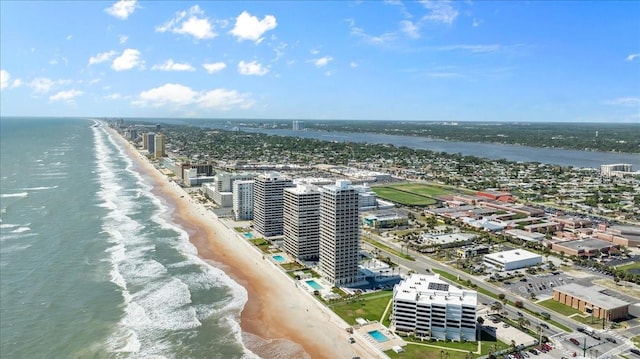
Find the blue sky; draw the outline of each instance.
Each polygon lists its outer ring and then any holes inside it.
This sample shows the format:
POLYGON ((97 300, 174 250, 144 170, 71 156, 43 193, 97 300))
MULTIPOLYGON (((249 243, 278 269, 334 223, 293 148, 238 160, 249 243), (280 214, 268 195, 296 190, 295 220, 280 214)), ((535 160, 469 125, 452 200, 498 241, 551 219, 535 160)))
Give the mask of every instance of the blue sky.
POLYGON ((134 1, 102 2, 98 1, 40 2, 4 1, 0 1, 0 60, 1 74, 0 115, 10 116, 187 117, 212 118, 353 119, 456 121, 640 122, 640 1, 529 1, 278 1, 134 1))

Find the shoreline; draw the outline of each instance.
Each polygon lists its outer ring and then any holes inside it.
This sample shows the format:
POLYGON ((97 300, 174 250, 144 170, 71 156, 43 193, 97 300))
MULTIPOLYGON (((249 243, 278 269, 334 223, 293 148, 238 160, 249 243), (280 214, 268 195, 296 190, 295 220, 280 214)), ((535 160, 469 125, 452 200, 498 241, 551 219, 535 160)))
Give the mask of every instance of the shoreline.
POLYGON ((349 343, 346 323, 335 314, 302 289, 270 260, 266 260, 249 242, 240 238, 234 229, 229 227, 201 204, 195 202, 187 192, 161 172, 129 142, 111 128, 105 127, 131 158, 137 171, 153 183, 152 192, 166 201, 170 208, 172 219, 189 234, 189 240, 196 247, 199 256, 211 265, 220 268, 233 280, 246 289, 248 297, 239 317, 244 346, 261 358, 351 358, 358 355, 364 358, 387 357, 382 353, 366 345, 349 343))

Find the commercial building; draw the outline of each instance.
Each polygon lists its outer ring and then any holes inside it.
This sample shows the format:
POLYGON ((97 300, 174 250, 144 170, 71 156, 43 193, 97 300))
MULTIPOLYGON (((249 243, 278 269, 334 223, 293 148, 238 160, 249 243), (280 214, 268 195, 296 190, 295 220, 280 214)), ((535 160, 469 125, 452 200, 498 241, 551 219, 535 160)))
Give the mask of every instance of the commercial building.
POLYGON ((296 187, 292 188, 286 188, 284 191, 284 225, 283 229, 284 235, 284 250, 293 257, 302 260, 318 261, 319 255, 320 219, 320 192, 317 186, 306 184, 300 184, 296 187))
POLYGON ((602 319, 609 321, 626 318, 629 313, 629 307, 630 303, 612 296, 608 289, 595 285, 587 287, 574 283, 564 285, 554 288, 553 299, 561 303, 591 315, 595 318, 602 319))
POLYGON ((156 137, 155 133, 151 132, 145 134, 146 140, 147 149, 149 154, 154 155, 155 151, 155 137, 156 137))
POLYGON ((213 181, 209 184, 207 184, 205 194, 218 205, 223 208, 228 208, 233 206, 233 184, 237 181, 243 181, 252 180, 255 176, 254 174, 242 173, 236 173, 220 172, 213 176, 213 181))
POLYGON ((464 290, 442 281, 438 275, 413 274, 394 287, 393 294, 393 310, 391 322, 393 330, 402 333, 411 333, 418 337, 423 337, 441 340, 468 341, 476 341, 476 327, 477 291, 464 290))
POLYGON ((612 176, 617 176, 621 175, 617 172, 632 172, 632 165, 630 164, 607 164, 605 165, 601 165, 601 176, 609 177, 612 176))
POLYGON ((557 253, 563 253, 568 256, 575 256, 583 258, 588 258, 597 257, 604 253, 609 253, 612 247, 619 250, 620 246, 610 242, 594 238, 583 238, 581 239, 552 243, 551 250, 557 253))
POLYGON ((296 120, 292 121, 292 130, 296 131, 300 131, 304 130, 304 122, 299 120, 296 120))
POLYGON ((363 218, 363 224, 368 227, 373 228, 391 228, 400 227, 408 225, 408 217, 406 214, 398 212, 389 212, 385 213, 374 214, 368 215, 363 218))
POLYGON ((473 243, 474 239, 476 238, 476 234, 464 233, 456 233, 436 234, 426 233, 428 234, 423 234, 420 238, 424 244, 433 247, 437 246, 441 248, 447 248, 458 247, 466 245, 473 243))
POLYGON ((542 256, 522 249, 514 249, 512 250, 498 252, 484 255, 484 264, 490 267, 505 271, 515 270, 536 265, 542 262, 542 256))
POLYGON ((333 185, 326 185, 320 188, 320 235, 319 268, 324 278, 336 286, 343 286, 356 283, 359 279, 358 262, 360 245, 359 194, 348 180, 339 180, 333 185))
POLYGON ((233 182, 232 196, 233 198, 233 212, 236 221, 245 220, 253 220, 253 210, 254 202, 253 198, 254 190, 254 180, 237 180, 233 182))
POLYGON ((268 237, 279 236, 283 234, 283 189, 293 186, 292 180, 283 176, 276 172, 271 172, 260 175, 254 179, 254 206, 253 213, 254 217, 253 224, 255 230, 263 236, 268 237))

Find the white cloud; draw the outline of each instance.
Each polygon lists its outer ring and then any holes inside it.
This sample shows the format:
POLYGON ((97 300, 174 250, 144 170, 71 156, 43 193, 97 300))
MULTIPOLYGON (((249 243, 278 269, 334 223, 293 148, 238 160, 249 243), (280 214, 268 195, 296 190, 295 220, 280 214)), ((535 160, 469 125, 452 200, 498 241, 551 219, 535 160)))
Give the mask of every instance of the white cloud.
POLYGON ((112 5, 111 7, 105 9, 106 12, 111 15, 122 20, 126 19, 134 12, 137 7, 136 4, 136 0, 120 0, 112 5))
POLYGON ((116 51, 112 50, 111 51, 100 53, 95 56, 89 58, 89 65, 100 63, 107 61, 109 61, 117 54, 116 51))
POLYGON ((225 111, 229 110, 235 107, 245 109, 253 106, 254 102, 248 94, 241 94, 234 90, 220 89, 214 89, 201 95, 198 100, 198 105, 208 109, 217 109, 225 111))
POLYGON ((245 11, 243 11, 236 19, 235 27, 229 32, 233 35, 237 37, 239 41, 248 40, 260 43, 263 39, 262 35, 266 32, 273 29, 277 26, 276 18, 271 15, 267 15, 261 20, 245 11))
POLYGON ((73 100, 74 98, 83 94, 83 91, 77 90, 69 90, 67 91, 61 91, 49 97, 49 101, 52 102, 61 101, 65 101, 69 102, 73 100))
POLYGON ((125 49, 122 54, 114 59, 111 68, 116 71, 121 71, 128 70, 132 69, 136 67, 143 67, 144 61, 140 57, 140 51, 136 49, 125 49))
POLYGON ((316 49, 312 49, 311 51, 310 49, 310 53, 313 55, 316 55, 320 53, 320 51, 316 49))
POLYGON ((120 34, 119 39, 120 44, 125 44, 127 42, 128 38, 129 37, 125 35, 121 35, 120 34))
POLYGON ((209 74, 212 74, 220 71, 226 68, 226 64, 223 62, 216 62, 214 63, 205 63, 202 65, 209 74))
POLYGON ((352 68, 356 68, 360 65, 357 62, 353 61, 351 62, 350 63, 350 67, 352 68))
POLYGON ((152 70, 169 71, 195 71, 195 68, 191 65, 187 63, 177 63, 172 59, 168 59, 165 63, 161 64, 155 65, 150 69, 152 70))
POLYGON ((0 89, 4 89, 9 87, 10 81, 10 76, 9 72, 3 69, 1 70, 0 71, 0 89))
POLYGON ((225 111, 234 108, 248 108, 252 107, 254 103, 249 94, 243 94, 233 90, 229 90, 221 88, 203 92, 198 92, 184 85, 168 83, 162 86, 146 91, 141 92, 137 100, 132 103, 139 106, 163 107, 167 106, 172 107, 178 107, 190 105, 195 105, 201 108, 212 109, 216 109, 225 111))
POLYGON ((162 86, 146 91, 140 92, 138 103, 144 106, 147 105, 157 107, 169 104, 176 105, 186 105, 194 102, 197 96, 197 92, 184 85, 168 83, 162 86))
POLYGON ((402 20, 401 22, 400 20, 401 31, 408 35, 409 37, 414 38, 420 38, 419 27, 419 26, 410 20, 402 20))
POLYGON ((112 100, 117 100, 125 98, 124 96, 119 93, 113 93, 106 96, 104 96, 104 98, 112 100))
POLYGON ((33 88, 35 93, 40 94, 46 93, 50 91, 54 84, 54 81, 48 78, 36 78, 29 83, 29 86, 33 88))
POLYGON ((640 53, 635 53, 637 54, 631 54, 626 57, 627 62, 628 61, 632 61, 637 58, 640 58, 640 53))
POLYGON ((347 19, 351 31, 351 35, 357 36, 363 39, 365 42, 376 45, 385 45, 395 40, 397 35, 393 33, 383 33, 382 35, 376 36, 367 34, 362 28, 355 26, 355 21, 351 19, 347 19))
POLYGON ((263 66, 256 61, 248 62, 240 61, 238 64, 238 70, 240 74, 245 75, 253 75, 262 76, 268 73, 269 69, 263 66))
POLYGON ((448 51, 457 50, 468 51, 474 53, 489 53, 498 51, 502 49, 502 46, 498 44, 480 45, 475 45, 460 44, 456 45, 450 45, 437 47, 436 50, 443 51, 448 51))
POLYGON ((66 39, 69 40, 73 39, 72 38, 72 35, 67 35, 66 39))
POLYGON ((175 17, 164 24, 159 26, 154 29, 158 32, 165 32, 170 31, 177 34, 190 35, 200 40, 213 38, 217 36, 208 18, 204 16, 204 11, 201 10, 198 5, 195 5, 187 11, 181 11, 176 13, 175 17))
POLYGON ((605 101, 605 103, 609 105, 624 106, 640 106, 640 97, 623 97, 605 101))
POLYGON ((483 21, 482 20, 478 20, 475 18, 473 18, 472 22, 472 26, 475 27, 479 27, 483 21))
POLYGON ((451 2, 445 0, 439 1, 428 0, 424 0, 420 2, 428 11, 427 15, 423 16, 422 20, 439 23, 452 24, 456 19, 459 14, 459 12, 452 6, 451 2))
POLYGON ((318 67, 322 67, 326 66, 329 62, 333 60, 334 59, 330 56, 325 56, 320 58, 312 60, 315 66, 318 67))

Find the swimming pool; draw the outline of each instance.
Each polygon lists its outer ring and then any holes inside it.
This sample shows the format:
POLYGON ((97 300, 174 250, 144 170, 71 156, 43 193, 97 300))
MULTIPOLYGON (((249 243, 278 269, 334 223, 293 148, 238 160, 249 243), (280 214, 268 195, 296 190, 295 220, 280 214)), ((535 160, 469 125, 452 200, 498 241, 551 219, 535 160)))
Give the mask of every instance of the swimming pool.
POLYGON ((249 232, 245 232, 247 233, 243 233, 243 236, 248 239, 252 239, 253 238, 253 234, 249 232))
POLYGON ((272 258, 276 261, 280 263, 284 262, 286 259, 281 255, 274 255, 272 258))
POLYGON ((368 334, 375 340, 379 343, 384 342, 389 340, 389 338, 387 337, 378 330, 372 330, 374 331, 369 331, 368 334))
POLYGON ((315 290, 321 290, 323 287, 314 280, 307 280, 306 283, 315 290))

